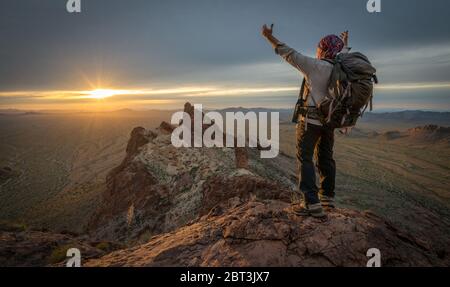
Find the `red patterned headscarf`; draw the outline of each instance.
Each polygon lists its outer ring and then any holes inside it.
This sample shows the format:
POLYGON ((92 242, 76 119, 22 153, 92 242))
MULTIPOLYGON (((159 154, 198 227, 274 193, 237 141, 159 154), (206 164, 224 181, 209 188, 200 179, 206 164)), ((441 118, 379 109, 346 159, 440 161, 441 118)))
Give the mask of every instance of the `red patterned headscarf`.
POLYGON ((344 47, 344 43, 341 38, 335 35, 329 35, 325 37, 319 42, 319 43, 318 47, 322 50, 321 57, 322 58, 330 59, 334 59, 337 55, 340 51, 341 52, 344 47))

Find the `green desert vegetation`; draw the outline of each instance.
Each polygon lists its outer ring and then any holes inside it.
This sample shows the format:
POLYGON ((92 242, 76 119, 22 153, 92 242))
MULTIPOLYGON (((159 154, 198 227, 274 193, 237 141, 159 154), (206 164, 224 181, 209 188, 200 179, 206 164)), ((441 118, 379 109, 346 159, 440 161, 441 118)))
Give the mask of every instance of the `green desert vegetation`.
POLYGON ((27 230, 27 225, 22 223, 8 221, 4 220, 0 220, 0 229, 1 231, 12 232, 19 232, 27 230))

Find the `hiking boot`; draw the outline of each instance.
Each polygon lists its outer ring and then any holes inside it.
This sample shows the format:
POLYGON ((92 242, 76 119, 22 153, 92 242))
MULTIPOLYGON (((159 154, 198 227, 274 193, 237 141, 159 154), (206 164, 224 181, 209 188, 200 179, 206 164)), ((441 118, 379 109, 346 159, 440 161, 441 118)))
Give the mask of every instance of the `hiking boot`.
POLYGON ((296 214, 300 216, 311 216, 317 218, 322 218, 326 216, 326 214, 323 209, 321 203, 316 203, 318 204, 310 204, 312 205, 304 204, 297 204, 292 206, 292 211, 296 214))
POLYGON ((333 197, 326 196, 324 195, 320 195, 320 200, 322 207, 327 208, 335 208, 335 201, 333 197))

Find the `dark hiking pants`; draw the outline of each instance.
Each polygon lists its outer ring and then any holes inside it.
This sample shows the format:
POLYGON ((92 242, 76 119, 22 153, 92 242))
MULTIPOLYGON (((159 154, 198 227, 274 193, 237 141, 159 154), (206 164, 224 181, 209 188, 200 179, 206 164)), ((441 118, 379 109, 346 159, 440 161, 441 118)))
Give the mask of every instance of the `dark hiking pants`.
POLYGON ((307 204, 315 204, 320 202, 318 193, 330 197, 335 197, 335 181, 336 171, 335 162, 333 158, 334 134, 334 130, 329 128, 311 124, 307 124, 307 128, 305 130, 305 122, 297 123, 297 156, 299 167, 300 178, 299 183, 299 189, 302 193, 307 204), (319 190, 316 184, 316 177, 315 168, 313 160, 315 150, 317 167, 320 175, 320 183, 319 190))

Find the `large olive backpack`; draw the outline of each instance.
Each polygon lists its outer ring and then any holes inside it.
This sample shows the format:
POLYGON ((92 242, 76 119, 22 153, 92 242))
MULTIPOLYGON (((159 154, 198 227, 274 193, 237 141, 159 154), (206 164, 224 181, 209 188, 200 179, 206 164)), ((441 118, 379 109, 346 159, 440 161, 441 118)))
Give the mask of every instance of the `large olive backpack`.
MULTIPOLYGON (((328 59, 324 60, 334 65, 330 78, 328 87, 329 95, 319 103, 315 103, 321 115, 321 123, 332 128, 348 128, 353 127, 369 106, 372 111, 373 87, 374 83, 378 83, 376 75, 376 70, 372 65, 366 56, 358 52, 353 53, 344 53, 338 54, 334 60, 328 59)), ((302 86, 302 91, 306 89, 304 80, 302 86)), ((295 121, 298 115, 294 115, 295 121)), ((299 96, 303 96, 303 91, 299 96)), ((306 101, 302 99, 302 104, 306 101)))

